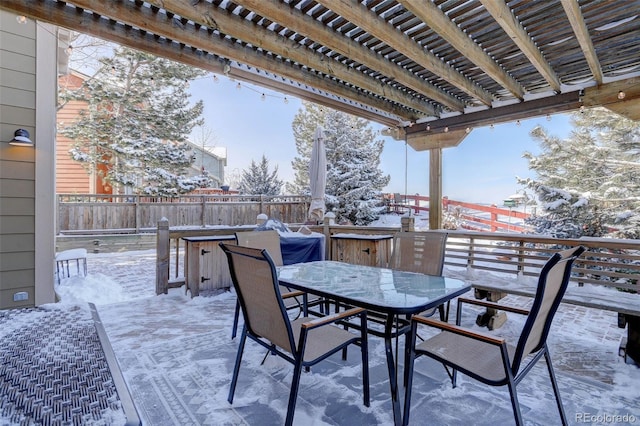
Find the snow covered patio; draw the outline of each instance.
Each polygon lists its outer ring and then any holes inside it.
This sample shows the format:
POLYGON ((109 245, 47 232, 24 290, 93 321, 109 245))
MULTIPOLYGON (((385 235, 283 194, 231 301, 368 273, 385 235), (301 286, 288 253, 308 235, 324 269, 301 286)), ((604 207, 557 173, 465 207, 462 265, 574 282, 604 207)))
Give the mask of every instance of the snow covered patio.
MULTIPOLYGON (((226 401, 237 344, 230 336, 235 298, 234 293, 208 294, 192 299, 180 289, 170 290, 168 295, 154 296, 154 251, 88 255, 89 276, 63 279, 59 291, 64 301, 55 308, 65 309, 76 298, 95 302, 142 421, 147 425, 222 424, 283 424, 292 369, 289 364, 272 356, 261 366, 264 350, 249 342, 233 406, 226 401)), ((549 342, 567 415, 571 423, 607 424, 640 421, 640 368, 624 363, 617 353, 623 330, 617 328, 615 314, 563 304, 556 318, 549 342)), ((362 406, 359 358, 353 350, 345 363, 338 356, 320 364, 302 377, 294 423, 303 425, 393 424, 383 345, 380 339, 370 338, 370 362, 372 401, 370 409, 362 406)), ((458 387, 453 390, 443 367, 422 358, 416 365, 419 374, 415 378, 411 423, 446 425, 469 424, 513 424, 507 388, 490 388, 461 375, 458 387)), ((518 388, 523 414, 527 424, 540 425, 558 424, 559 420, 545 366, 541 362, 518 388)), ((513 314, 499 332, 506 335, 515 335, 522 321, 513 314)), ((467 309, 463 323, 472 327, 478 311, 467 309)), ((525 307, 529 299, 509 296, 509 302, 525 307)))

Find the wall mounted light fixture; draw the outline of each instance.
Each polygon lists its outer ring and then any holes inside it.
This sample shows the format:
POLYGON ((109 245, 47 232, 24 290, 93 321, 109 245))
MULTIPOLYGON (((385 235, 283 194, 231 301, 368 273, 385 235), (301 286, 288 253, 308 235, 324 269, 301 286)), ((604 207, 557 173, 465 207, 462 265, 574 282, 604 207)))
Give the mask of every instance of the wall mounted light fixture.
POLYGON ((29 132, 24 129, 17 129, 14 134, 14 138, 8 143, 16 146, 24 146, 33 147, 34 145, 33 141, 30 138, 29 132))

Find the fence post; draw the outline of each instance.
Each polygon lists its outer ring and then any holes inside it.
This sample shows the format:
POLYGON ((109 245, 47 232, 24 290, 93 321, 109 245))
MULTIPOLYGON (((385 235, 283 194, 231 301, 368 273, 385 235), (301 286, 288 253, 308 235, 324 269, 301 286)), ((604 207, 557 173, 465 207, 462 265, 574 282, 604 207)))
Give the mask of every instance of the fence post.
POLYGON ((206 199, 206 195, 202 194, 201 197, 201 226, 204 227, 206 226, 206 199))
POLYGON ((409 217, 401 217, 401 232, 414 232, 415 230, 415 217, 411 216, 409 217))
POLYGON ((329 212, 325 214, 323 221, 323 231, 325 238, 325 260, 332 260, 331 245, 331 239, 330 226, 335 224, 335 213, 329 212))
POLYGON ((157 255, 156 262, 156 294, 158 295, 162 293, 166 294, 168 293, 169 271, 170 251, 169 220, 163 217, 157 224, 157 231, 156 235, 157 241, 156 251, 157 255))
POLYGON ((497 232, 498 228, 496 225, 496 224, 498 221, 498 216, 497 212, 493 211, 490 214, 491 225, 490 230, 491 228, 491 232, 497 232))
POLYGON ((139 210, 140 200, 140 195, 136 193, 135 198, 135 202, 134 206, 135 216, 134 221, 135 219, 135 231, 137 235, 140 231, 140 214, 139 210))

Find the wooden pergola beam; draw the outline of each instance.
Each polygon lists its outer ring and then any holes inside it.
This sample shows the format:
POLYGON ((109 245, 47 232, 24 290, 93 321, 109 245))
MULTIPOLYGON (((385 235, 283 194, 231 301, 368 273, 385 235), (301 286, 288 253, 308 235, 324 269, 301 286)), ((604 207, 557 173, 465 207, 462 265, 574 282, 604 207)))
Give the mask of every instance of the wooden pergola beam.
POLYGON ((491 78, 509 91, 518 99, 523 99, 525 91, 523 87, 510 75, 492 58, 479 46, 472 41, 469 35, 461 30, 460 27, 450 20, 446 15, 436 4, 431 1, 399 0, 402 5, 423 21, 433 30, 452 45, 457 50, 486 73, 491 78))
MULTIPOLYGON (((398 66, 389 60, 364 47, 338 32, 330 30, 321 23, 308 15, 279 1, 271 0, 237 0, 236 3, 253 11, 261 16, 274 22, 287 22, 288 28, 330 49, 359 62, 368 67, 378 71, 401 84, 414 90, 444 105, 454 111, 463 111, 464 105, 462 101, 418 77, 407 70, 398 66)), ((435 112, 430 115, 437 116, 435 112)))
POLYGON ((344 1, 326 0, 318 0, 318 3, 335 12, 364 30, 414 61, 426 69, 437 75, 486 105, 491 105, 493 98, 491 94, 445 63, 439 58, 416 43, 407 36, 388 23, 380 19, 362 4, 344 1))
POLYGON ((559 95, 498 107, 416 124, 405 129, 407 134, 430 132, 435 133, 442 132, 446 129, 450 131, 459 129, 470 130, 476 127, 481 127, 535 117, 547 115, 579 109, 583 105, 580 90, 559 95))
POLYGON ((561 83, 559 78, 556 73, 545 59, 543 54, 531 39, 526 31, 509 8, 506 2, 502 2, 493 0, 480 0, 482 4, 518 47, 548 83, 555 92, 560 92, 561 88, 561 83))
POLYGON ((301 89, 307 87, 305 99, 359 116, 364 106, 369 113, 369 118, 388 125, 397 125, 399 119, 412 120, 416 118, 415 113, 393 103, 342 85, 332 79, 324 78, 287 62, 270 58, 250 48, 222 39, 212 39, 205 30, 197 30, 193 25, 179 28, 166 24, 166 16, 159 16, 148 7, 137 7, 133 2, 105 3, 98 1, 75 1, 80 8, 69 6, 63 3, 31 0, 3 0, 2 8, 46 22, 51 22, 69 29, 131 47, 214 72, 222 72, 222 57, 260 69, 268 69, 281 79, 281 84, 275 82, 273 76, 261 78, 256 74, 231 70, 229 76, 243 77, 248 81, 269 87, 277 87, 284 93, 301 96, 301 89), (130 17, 123 25, 97 15, 109 15, 114 7, 119 9, 117 14, 130 17), (335 100, 327 100, 327 93, 334 94, 335 100), (282 77, 293 80, 288 85, 282 77), (313 92, 326 91, 314 97, 313 92), (376 109, 388 114, 376 113, 376 109), (221 57, 215 58, 209 54, 221 57))
POLYGON ((603 75, 600 63, 597 57, 594 46, 585 23, 581 12, 579 3, 574 0, 561 0, 561 2, 575 35, 584 54, 595 80, 597 84, 602 84, 603 80, 603 75))
POLYGON ((165 8, 184 18, 218 31, 223 34, 242 40, 247 43, 325 74, 339 79, 366 90, 381 97, 415 110, 426 116, 436 116, 434 105, 386 84, 381 84, 379 80, 357 71, 351 67, 322 55, 306 47, 267 30, 210 3, 200 3, 193 5, 191 1, 183 0, 153 0, 148 2, 159 8, 165 8))

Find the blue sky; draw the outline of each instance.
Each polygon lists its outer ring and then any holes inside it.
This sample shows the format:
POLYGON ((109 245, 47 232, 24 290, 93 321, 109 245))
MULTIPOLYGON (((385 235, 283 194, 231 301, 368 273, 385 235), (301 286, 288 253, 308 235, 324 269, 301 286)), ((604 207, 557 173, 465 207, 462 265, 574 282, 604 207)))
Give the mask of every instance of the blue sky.
MULTIPOLYGON (((203 100, 205 125, 213 134, 208 146, 221 146, 226 148, 228 160, 225 174, 233 173, 247 168, 253 159, 258 162, 264 153, 272 168, 278 165, 278 177, 284 181, 293 180, 292 160, 297 155, 291 125, 293 118, 302 106, 302 102, 298 99, 285 95, 244 83, 237 89, 238 82, 219 75, 217 83, 211 76, 191 82, 192 101, 203 100)), ((474 129, 458 147, 443 150, 443 194, 451 199, 469 202, 501 204, 503 199, 521 189, 516 183, 516 176, 524 177, 532 175, 522 155, 524 151, 538 152, 538 146, 528 134, 535 126, 541 125, 554 135, 563 138, 571 131, 568 115, 556 114, 549 121, 544 117, 525 120, 518 126, 514 123, 496 125, 494 129, 484 128, 474 129)), ((390 183, 384 191, 405 193, 405 143, 380 135, 384 145, 380 168, 392 177, 390 183)), ((429 151, 418 152, 408 146, 407 177, 407 194, 428 195, 429 175, 429 151)), ((374 130, 380 130, 385 127, 372 121, 371 125, 374 130)))

